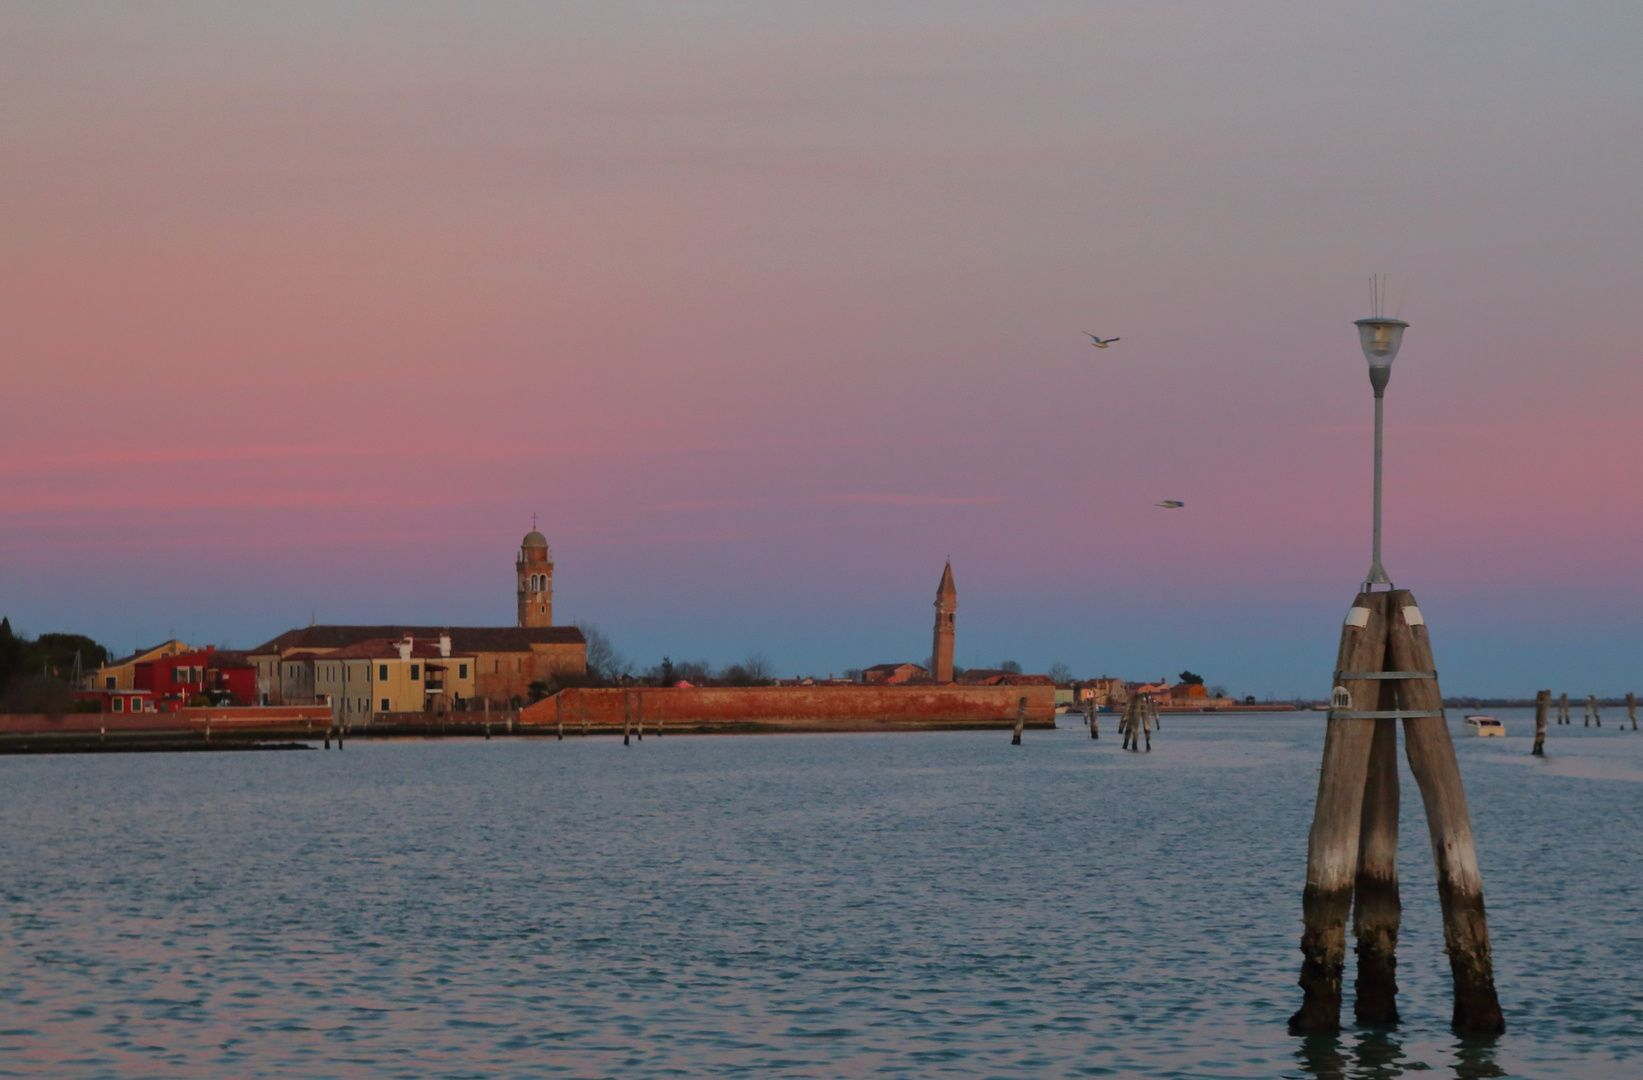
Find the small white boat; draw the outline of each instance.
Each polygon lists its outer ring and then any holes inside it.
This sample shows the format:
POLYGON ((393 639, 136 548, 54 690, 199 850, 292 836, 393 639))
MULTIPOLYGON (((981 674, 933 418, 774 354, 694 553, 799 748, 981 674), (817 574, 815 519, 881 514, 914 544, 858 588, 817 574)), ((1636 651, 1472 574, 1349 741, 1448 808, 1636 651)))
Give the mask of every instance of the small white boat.
POLYGON ((1471 731, 1474 736, 1505 736, 1505 731, 1502 722, 1495 717, 1479 714, 1464 716, 1464 723, 1471 731))

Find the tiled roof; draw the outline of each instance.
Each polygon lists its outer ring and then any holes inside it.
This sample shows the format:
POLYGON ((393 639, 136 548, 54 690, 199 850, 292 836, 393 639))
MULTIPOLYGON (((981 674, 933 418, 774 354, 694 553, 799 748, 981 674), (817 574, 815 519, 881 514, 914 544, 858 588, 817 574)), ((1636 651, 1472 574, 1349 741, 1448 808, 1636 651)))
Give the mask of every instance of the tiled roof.
MULTIPOLYGON (((362 658, 381 659, 398 659, 400 655, 397 641, 386 639, 373 639, 344 647, 319 658, 325 660, 362 658)), ((410 656, 417 659, 439 659, 442 655, 437 641, 414 640, 410 656)), ((453 647, 453 659, 459 652, 453 647)), ((471 654, 464 654, 463 658, 471 658, 471 654)))
POLYGON ((529 652, 533 644, 583 645, 586 641, 581 631, 573 626, 545 627, 452 627, 391 625, 369 626, 335 625, 313 625, 288 631, 250 652, 254 655, 284 654, 293 649, 337 649, 376 639, 401 640, 408 635, 417 640, 430 640, 436 644, 441 634, 450 634, 454 651, 469 654, 483 652, 529 652))

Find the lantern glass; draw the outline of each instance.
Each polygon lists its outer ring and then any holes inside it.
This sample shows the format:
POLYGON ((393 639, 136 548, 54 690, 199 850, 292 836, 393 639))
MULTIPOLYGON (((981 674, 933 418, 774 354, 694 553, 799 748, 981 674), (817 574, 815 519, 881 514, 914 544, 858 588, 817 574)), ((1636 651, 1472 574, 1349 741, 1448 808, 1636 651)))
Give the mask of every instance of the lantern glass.
POLYGON ((1374 318, 1356 321, 1365 358, 1371 367, 1389 367, 1397 354, 1400 347, 1403 334, 1409 324, 1397 319, 1374 318))

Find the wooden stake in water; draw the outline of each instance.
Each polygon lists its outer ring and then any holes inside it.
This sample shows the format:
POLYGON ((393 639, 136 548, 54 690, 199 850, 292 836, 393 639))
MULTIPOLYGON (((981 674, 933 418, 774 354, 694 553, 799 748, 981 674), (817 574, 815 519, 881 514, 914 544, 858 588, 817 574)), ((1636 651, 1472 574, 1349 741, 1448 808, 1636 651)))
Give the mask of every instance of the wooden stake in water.
MULTIPOLYGON (((1506 1030, 1493 980, 1492 957, 1481 883, 1464 790, 1447 722, 1444 717, 1437 678, 1408 679, 1402 683, 1402 709, 1431 712, 1431 716, 1406 716, 1404 725, 1408 762, 1422 793, 1437 874, 1446 945, 1454 983, 1453 1029, 1459 1034, 1497 1034, 1506 1030)), ((1390 592, 1388 649, 1390 665, 1401 671, 1436 672, 1426 626, 1412 595, 1404 589, 1390 592)))
MULTIPOLYGON (((1362 808, 1355 883, 1353 932, 1356 939, 1357 972, 1354 1014, 1360 1024, 1388 1025, 1397 1023, 1396 949, 1401 920, 1397 862, 1399 807, 1396 719, 1375 719, 1362 808)), ((1377 709, 1391 712, 1397 708, 1397 685, 1391 680, 1382 681, 1377 709)))
MULTIPOLYGON (((1337 718, 1335 714, 1352 712, 1380 699, 1378 680, 1338 679, 1332 694, 1332 708, 1327 723, 1314 820, 1309 834, 1306 881, 1303 893, 1303 961, 1299 981, 1304 993, 1302 1006, 1288 1021, 1292 1033, 1332 1032, 1339 1029, 1345 953, 1345 925, 1356 882, 1364 797, 1375 727, 1373 719, 1337 718)), ((1381 672, 1386 646, 1387 593, 1359 593, 1343 625, 1336 670, 1344 672, 1381 672)))
POLYGON ((1570 723, 1568 700, 1568 695, 1565 693, 1560 696, 1558 710, 1558 718, 1557 722, 1559 725, 1570 723))
POLYGON ((1601 727, 1600 705, 1595 695, 1588 695, 1588 707, 1593 721, 1596 727, 1601 727))
POLYGON ((1093 697, 1086 701, 1085 706, 1086 717, 1092 740, 1099 740, 1099 708, 1093 697))
POLYGON ((632 725, 632 714, 631 695, 624 691, 624 697, 623 701, 624 709, 624 746, 630 745, 630 740, 632 725))
POLYGON ((1535 737, 1532 752, 1532 756, 1544 756, 1544 745, 1546 733, 1550 693, 1549 688, 1538 692, 1536 698, 1535 727, 1535 737))
POLYGON ((1027 697, 1020 697, 1018 705, 1018 712, 1012 738, 1012 745, 1021 745, 1027 707, 1027 697))
POLYGON ((1626 704, 1633 731, 1638 731, 1638 726, 1636 711, 1636 702, 1634 693, 1630 692, 1626 695, 1626 704))

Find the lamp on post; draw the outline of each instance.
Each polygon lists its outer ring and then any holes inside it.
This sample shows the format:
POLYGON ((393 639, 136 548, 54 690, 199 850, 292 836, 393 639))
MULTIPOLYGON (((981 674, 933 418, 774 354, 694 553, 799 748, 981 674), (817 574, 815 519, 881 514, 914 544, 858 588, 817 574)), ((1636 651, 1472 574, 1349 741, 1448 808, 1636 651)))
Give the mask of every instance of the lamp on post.
POLYGON ((1373 522, 1372 564, 1364 586, 1366 592, 1377 583, 1391 586, 1392 582, 1382 565, 1381 554, 1383 432, 1383 407, 1385 390, 1390 377, 1391 365, 1397 354, 1407 322, 1394 318, 1376 317, 1357 321, 1362 348, 1369 365, 1369 374, 1375 397, 1373 522))

